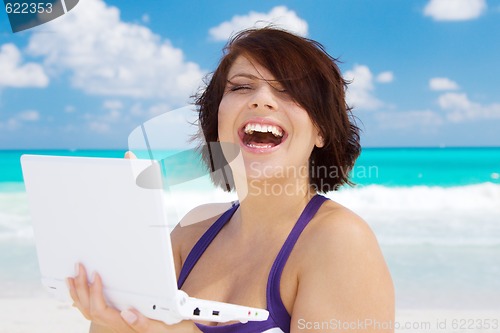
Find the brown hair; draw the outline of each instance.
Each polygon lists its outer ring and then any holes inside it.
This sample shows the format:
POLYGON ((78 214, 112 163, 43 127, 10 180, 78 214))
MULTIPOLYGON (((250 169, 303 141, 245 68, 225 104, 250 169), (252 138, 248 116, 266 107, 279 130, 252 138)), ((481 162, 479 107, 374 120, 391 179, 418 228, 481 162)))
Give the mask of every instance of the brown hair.
MULTIPOLYGON (((354 185, 348 177, 361 150, 359 139, 359 129, 345 100, 345 92, 347 85, 337 65, 337 60, 329 55, 320 43, 279 29, 269 27, 265 28, 244 30, 233 37, 226 46, 221 61, 209 80, 205 89, 196 98, 195 103, 199 109, 199 119, 204 138, 207 143, 218 141, 218 109, 225 90, 228 72, 237 57, 244 55, 267 69, 283 87, 295 102, 307 111, 313 123, 318 129, 325 143, 322 148, 314 147, 309 160, 309 171, 310 183, 317 191, 326 192, 333 190, 344 184, 354 185)), ((214 179, 220 185, 228 191, 231 187, 227 181, 220 182, 214 179)), ((214 163, 203 153, 205 162, 209 168, 214 163)))

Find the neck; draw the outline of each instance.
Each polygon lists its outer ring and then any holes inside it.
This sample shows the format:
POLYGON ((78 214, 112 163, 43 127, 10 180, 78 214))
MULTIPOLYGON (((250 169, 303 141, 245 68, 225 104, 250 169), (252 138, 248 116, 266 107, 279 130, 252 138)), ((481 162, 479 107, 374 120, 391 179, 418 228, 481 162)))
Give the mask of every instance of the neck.
POLYGON ((250 237, 263 233, 272 234, 280 230, 287 230, 291 229, 307 204, 316 193, 309 185, 307 180, 291 178, 276 180, 252 180, 245 182, 244 186, 236 186, 240 202, 240 208, 236 217, 235 230, 238 234, 250 237))

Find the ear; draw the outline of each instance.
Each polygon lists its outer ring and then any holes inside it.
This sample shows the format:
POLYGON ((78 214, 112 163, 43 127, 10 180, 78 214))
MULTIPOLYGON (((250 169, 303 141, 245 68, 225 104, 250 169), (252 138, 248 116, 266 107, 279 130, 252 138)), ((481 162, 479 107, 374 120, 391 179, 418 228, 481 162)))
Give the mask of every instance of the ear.
POLYGON ((315 146, 319 148, 325 147, 323 146, 325 145, 323 136, 318 133, 318 134, 315 141, 315 146))

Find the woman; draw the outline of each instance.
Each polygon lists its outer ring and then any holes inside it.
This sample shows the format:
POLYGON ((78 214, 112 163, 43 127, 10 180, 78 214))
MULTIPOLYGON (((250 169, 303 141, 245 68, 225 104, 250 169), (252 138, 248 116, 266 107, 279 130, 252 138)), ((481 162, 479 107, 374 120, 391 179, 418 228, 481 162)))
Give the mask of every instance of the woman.
MULTIPOLYGON (((264 322, 226 324, 183 322, 170 326, 146 318, 133 310, 119 312, 105 305, 100 277, 97 273, 89 286, 84 268, 79 266, 80 274, 69 281, 75 304, 92 323, 91 332, 334 332, 390 332, 394 318, 394 293, 391 278, 373 233, 362 219, 341 205, 316 193, 334 190, 344 184, 349 184, 348 174, 360 152, 359 135, 345 100, 346 85, 335 62, 318 43, 275 28, 246 30, 235 36, 226 47, 225 54, 203 93, 196 99, 200 111, 199 120, 206 142, 218 141, 238 145, 243 159, 242 168, 231 162, 232 179, 241 202, 222 215, 184 227, 178 227, 171 233, 179 285, 189 296, 269 309, 269 319, 264 322)), ((231 187, 233 183, 222 182, 222 187, 231 187)))

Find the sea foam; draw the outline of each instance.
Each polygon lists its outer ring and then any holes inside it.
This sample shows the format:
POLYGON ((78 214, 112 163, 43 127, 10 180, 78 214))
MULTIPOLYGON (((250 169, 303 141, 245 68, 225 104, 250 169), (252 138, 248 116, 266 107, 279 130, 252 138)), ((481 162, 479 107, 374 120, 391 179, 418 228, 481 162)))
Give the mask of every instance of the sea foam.
MULTIPOLYGON (((435 187, 423 186, 401 187, 388 187, 377 185, 342 189, 336 192, 330 192, 327 196, 352 210, 365 219, 374 230, 382 243, 389 244, 412 244, 433 243, 443 245, 500 245, 500 185, 491 183, 454 187, 435 187)), ((31 239, 33 235, 26 193, 22 192, 0 192, 0 241, 7 239, 31 239)), ((183 215, 198 205, 213 202, 227 202, 237 199, 233 192, 229 194, 219 190, 174 190, 166 194, 169 217, 169 225, 174 226, 183 215)))

